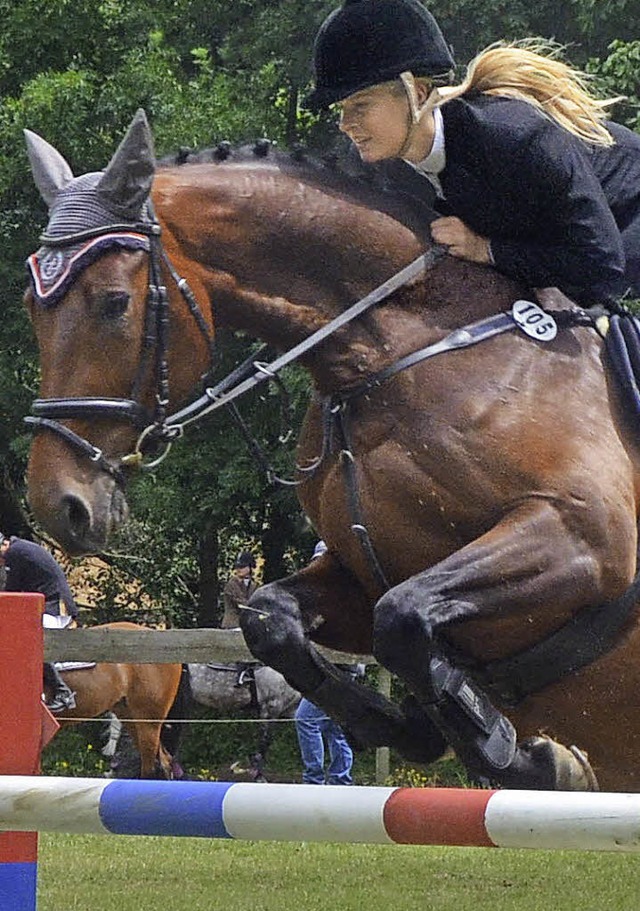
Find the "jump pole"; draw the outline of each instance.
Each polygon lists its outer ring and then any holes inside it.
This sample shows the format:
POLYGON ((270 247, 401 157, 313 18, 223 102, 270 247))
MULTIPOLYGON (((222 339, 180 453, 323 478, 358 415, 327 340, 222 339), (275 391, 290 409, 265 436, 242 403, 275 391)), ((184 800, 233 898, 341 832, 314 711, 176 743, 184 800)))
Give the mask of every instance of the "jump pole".
POLYGON ((15 911, 36 911, 37 832, 176 836, 293 842, 301 841, 593 850, 640 853, 640 794, 631 794, 366 787, 321 787, 309 785, 208 782, 179 782, 38 777, 41 746, 54 734, 58 724, 42 705, 42 596, 0 594, 0 610, 7 635, 0 638, 0 682, 11 695, 0 713, 0 908, 15 911))
POLYGON ((276 841, 341 842, 383 844, 446 845, 514 848, 570 849, 640 853, 640 794, 517 791, 513 790, 429 789, 371 787, 320 787, 316 785, 46 778, 10 776, 0 779, 0 829, 98 834, 175 836, 276 841))

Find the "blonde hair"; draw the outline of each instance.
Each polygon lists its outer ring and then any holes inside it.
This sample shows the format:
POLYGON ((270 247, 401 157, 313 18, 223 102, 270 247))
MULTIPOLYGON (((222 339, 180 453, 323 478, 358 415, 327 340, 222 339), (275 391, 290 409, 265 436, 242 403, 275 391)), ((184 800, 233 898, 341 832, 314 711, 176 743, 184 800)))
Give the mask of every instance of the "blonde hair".
POLYGON ((432 103, 439 105, 471 92, 516 98, 529 103, 580 139, 597 145, 612 146, 614 141, 604 122, 607 116, 607 108, 623 98, 597 99, 588 86, 589 76, 559 59, 562 47, 538 38, 511 43, 499 42, 487 48, 471 61, 464 80, 459 85, 434 88, 435 97, 432 103))

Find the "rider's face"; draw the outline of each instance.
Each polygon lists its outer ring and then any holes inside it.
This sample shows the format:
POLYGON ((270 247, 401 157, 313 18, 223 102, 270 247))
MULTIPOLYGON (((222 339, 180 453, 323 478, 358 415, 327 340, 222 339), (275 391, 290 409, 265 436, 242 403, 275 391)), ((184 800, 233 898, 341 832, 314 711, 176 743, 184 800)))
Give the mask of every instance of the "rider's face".
POLYGON ((398 83, 385 83, 358 92, 341 102, 339 127, 354 143, 362 159, 368 162, 374 162, 399 156, 406 144, 411 123, 410 111, 407 97, 403 91, 398 91, 398 83))

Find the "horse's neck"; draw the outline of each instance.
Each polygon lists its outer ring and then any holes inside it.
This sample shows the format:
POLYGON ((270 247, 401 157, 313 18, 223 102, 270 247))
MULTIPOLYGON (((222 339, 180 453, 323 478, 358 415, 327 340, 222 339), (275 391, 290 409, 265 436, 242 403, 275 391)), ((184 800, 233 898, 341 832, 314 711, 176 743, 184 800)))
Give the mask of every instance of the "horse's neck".
MULTIPOLYGON (((296 180, 276 168, 245 172, 214 166, 179 172, 192 178, 171 189, 175 174, 159 175, 157 203, 177 256, 188 265, 189 278, 202 288, 211 300, 215 325, 244 331, 282 350, 290 349, 418 256, 428 244, 426 227, 422 236, 390 215, 347 196, 296 180)), ((401 291, 390 306, 371 313, 335 336, 306 362, 320 388, 348 386, 419 345, 428 344, 438 333, 437 325, 456 297, 450 293, 455 280, 435 280, 430 294, 431 276, 427 276, 424 285, 401 291), (430 309, 437 319, 429 319, 430 309)), ((482 308, 487 296, 465 293, 464 316, 482 308)), ((451 318, 456 326, 467 321, 460 312, 451 318)))

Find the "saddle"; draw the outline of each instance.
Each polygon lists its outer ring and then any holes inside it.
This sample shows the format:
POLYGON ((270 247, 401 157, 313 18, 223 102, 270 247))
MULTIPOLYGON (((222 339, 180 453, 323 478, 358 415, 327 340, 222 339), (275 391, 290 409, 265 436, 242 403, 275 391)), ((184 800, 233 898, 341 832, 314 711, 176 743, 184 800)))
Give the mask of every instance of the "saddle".
POLYGON ((229 665, 212 662, 207 662, 207 667, 217 670, 235 673, 237 675, 235 684, 235 688, 240 688, 248 686, 250 691, 250 700, 249 709, 256 712, 259 708, 259 703, 255 673, 256 669, 262 666, 259 662, 240 662, 229 665))

